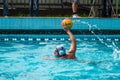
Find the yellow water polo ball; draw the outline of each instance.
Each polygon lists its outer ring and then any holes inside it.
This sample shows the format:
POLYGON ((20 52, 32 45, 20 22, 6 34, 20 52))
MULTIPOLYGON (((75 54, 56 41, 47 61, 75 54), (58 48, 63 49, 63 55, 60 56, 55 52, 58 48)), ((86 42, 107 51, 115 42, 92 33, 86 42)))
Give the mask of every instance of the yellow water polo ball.
POLYGON ((62 24, 63 27, 72 28, 73 23, 71 19, 70 18, 66 18, 64 19, 63 19, 61 24, 62 24))

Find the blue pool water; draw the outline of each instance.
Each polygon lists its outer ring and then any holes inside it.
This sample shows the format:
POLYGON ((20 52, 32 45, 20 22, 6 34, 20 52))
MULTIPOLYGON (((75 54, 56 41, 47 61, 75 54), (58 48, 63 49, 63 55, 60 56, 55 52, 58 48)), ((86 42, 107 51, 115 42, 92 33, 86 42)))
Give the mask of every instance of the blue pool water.
POLYGON ((69 49, 70 43, 69 39, 67 37, 59 40, 55 39, 55 38, 50 40, 48 39, 41 39, 35 38, 37 39, 28 38, 30 39, 24 38, 8 38, 4 37, 0 39, 0 80, 119 80, 120 78, 120 50, 119 52, 120 44, 119 39, 110 38, 105 40, 101 39, 90 38, 80 37, 76 38, 77 42, 77 49, 76 54, 77 60, 46 60, 46 58, 54 58, 54 56, 53 54, 55 46, 60 44, 64 44, 67 50, 69 49))
POLYGON ((54 31, 59 29, 63 30, 60 24, 61 24, 61 20, 63 20, 63 18, 0 18, 0 80, 120 80, 120 37, 119 33, 120 29, 119 25, 120 20, 115 18, 109 19, 110 18, 105 19, 97 18, 74 18, 72 19, 74 24, 72 28, 72 30, 78 30, 75 35, 77 42, 76 60, 49 60, 49 58, 55 58, 53 54, 55 47, 60 44, 64 44, 67 50, 69 49, 70 43, 68 36, 68 35, 63 34, 59 35, 58 32, 52 33, 52 35, 50 29, 54 31), (39 31, 36 32, 35 30, 43 30, 43 33, 39 33, 39 31), (86 30, 91 33, 91 35, 84 32, 84 30, 86 30), (83 29, 83 35, 79 34, 83 29), (105 35, 100 32, 105 31, 105 35), (113 31, 110 33, 106 32, 107 31, 113 31), (97 31, 101 33, 96 34, 97 31), (47 32, 48 29, 50 32, 47 32))

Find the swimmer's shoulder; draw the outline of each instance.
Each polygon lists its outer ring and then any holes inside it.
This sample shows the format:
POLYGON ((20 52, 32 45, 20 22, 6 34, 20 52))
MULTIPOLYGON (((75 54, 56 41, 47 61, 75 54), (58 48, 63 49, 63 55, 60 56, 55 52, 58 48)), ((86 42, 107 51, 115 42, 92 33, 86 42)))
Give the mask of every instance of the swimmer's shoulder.
POLYGON ((68 54, 64 56, 61 57, 64 59, 77 59, 74 55, 70 55, 68 54))

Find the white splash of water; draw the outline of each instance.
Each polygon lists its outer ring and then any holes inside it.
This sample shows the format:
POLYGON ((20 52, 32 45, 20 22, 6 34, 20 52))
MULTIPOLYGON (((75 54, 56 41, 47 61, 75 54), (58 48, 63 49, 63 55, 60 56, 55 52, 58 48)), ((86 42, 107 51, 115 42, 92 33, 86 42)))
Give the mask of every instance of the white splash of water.
MULTIPOLYGON (((97 24, 93 25, 89 23, 84 21, 80 21, 80 23, 87 25, 89 27, 89 31, 91 31, 91 32, 101 43, 110 48, 113 50, 113 54, 112 55, 115 61, 116 60, 120 60, 120 51, 118 47, 116 45, 114 41, 112 41, 112 44, 107 44, 109 43, 104 42, 104 40, 102 40, 99 36, 95 34, 94 29, 96 29, 100 31, 101 29, 96 25, 97 24)), ((106 37, 104 36, 103 36, 104 38, 106 37)))
POLYGON ((120 50, 114 49, 113 56, 114 60, 120 60, 120 50))

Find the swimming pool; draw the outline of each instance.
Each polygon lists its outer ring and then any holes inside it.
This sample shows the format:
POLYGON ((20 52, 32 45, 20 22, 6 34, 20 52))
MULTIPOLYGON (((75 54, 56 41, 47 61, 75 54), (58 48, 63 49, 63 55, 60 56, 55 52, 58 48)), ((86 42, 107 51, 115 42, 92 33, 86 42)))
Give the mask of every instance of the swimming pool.
MULTIPOLYGON (((116 31, 120 28, 116 26, 118 25, 114 25, 115 30, 114 32, 113 27, 109 27, 106 29, 106 27, 96 27, 97 22, 93 27, 91 27, 90 23, 86 22, 87 20, 80 21, 82 22, 80 32, 76 30, 79 26, 75 26, 75 30, 73 27, 73 32, 77 41, 77 48, 76 55, 77 59, 75 60, 48 60, 45 58, 54 58, 53 54, 55 46, 60 44, 64 44, 67 50, 69 49, 70 43, 68 36, 68 35, 65 34, 63 30, 58 30, 61 26, 57 27, 58 29, 57 29, 56 30, 48 28, 52 25, 58 26, 58 24, 58 23, 51 22, 51 25, 45 29, 43 29, 43 24, 42 26, 42 30, 36 31, 40 27, 31 27, 36 23, 32 23, 28 24, 28 20, 25 28, 20 26, 24 24, 19 24, 24 21, 15 20, 17 21, 13 24, 13 22, 10 22, 6 20, 7 24, 1 22, 5 20, 1 20, 0 24, 3 26, 0 26, 0 34, 1 32, 0 41, 0 80, 119 80, 120 78, 120 50, 119 52, 120 46, 120 35, 116 31), (102 30, 100 29, 104 29, 103 32, 98 35, 96 32, 100 31, 101 32, 102 30), (112 32, 103 33, 105 29, 105 31, 110 31, 111 30, 112 32), (94 32, 96 31, 92 28, 97 28, 99 30, 98 31, 94 32), (51 32, 56 31, 60 32, 58 33, 54 32, 54 33, 51 32), (90 26, 88 27, 84 27, 84 25, 90 26), (30 26, 30 30, 28 30, 28 26, 30 26), (89 29, 88 31, 82 29, 89 29), (49 32, 44 32, 44 31, 48 31, 49 32), (86 31, 86 33, 83 32, 86 31), (21 31, 18 30, 20 29, 21 31), (38 32, 41 31, 40 33, 38 32)), ((99 24, 102 23, 106 26, 104 22, 100 22, 99 24)), ((35 24, 39 25, 39 21, 35 24)), ((62 19, 57 19, 58 22, 62 19)), ((95 20, 94 18, 93 20, 92 25, 95 20)), ((40 23, 45 24, 43 21, 40 23)), ((79 19, 75 21, 79 22, 79 19)), ((80 25, 77 22, 76 25, 80 25)), ((110 23, 113 24, 117 24, 115 23, 110 23)), ((38 20, 40 19, 36 19, 34 20, 38 20)))
POLYGON ((0 43, 0 80, 82 80, 87 80, 112 80, 110 79, 119 80, 120 76, 120 61, 119 63, 120 57, 118 56, 116 57, 114 53, 115 51, 115 49, 120 48, 120 42, 113 38, 109 39, 103 40, 108 46, 107 46, 94 38, 84 38, 84 36, 82 36, 78 38, 76 38, 77 42, 77 50, 76 54, 77 60, 47 60, 44 58, 54 58, 53 52, 56 45, 63 44, 63 42, 68 51, 70 44, 70 43, 69 39, 64 37, 65 38, 60 39, 56 38, 51 39, 41 38, 43 39, 38 39, 39 36, 36 36, 37 39, 36 40, 34 35, 34 39, 32 38, 29 39, 25 38, 26 39, 18 37, 21 39, 16 38, 16 39, 11 37, 11 39, 4 38, 0 43))

